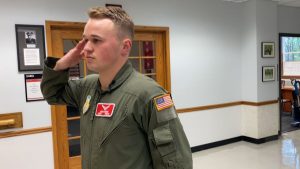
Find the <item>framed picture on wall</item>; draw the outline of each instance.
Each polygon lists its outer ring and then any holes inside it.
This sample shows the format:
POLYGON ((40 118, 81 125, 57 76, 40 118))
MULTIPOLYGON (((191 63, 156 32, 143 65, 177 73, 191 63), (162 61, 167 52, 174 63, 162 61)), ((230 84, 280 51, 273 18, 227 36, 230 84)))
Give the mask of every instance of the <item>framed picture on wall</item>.
POLYGON ((40 87, 42 79, 42 74, 24 74, 25 84, 26 102, 35 101, 44 100, 44 98, 41 91, 40 87))
POLYGON ((262 81, 264 82, 275 81, 275 66, 263 66, 262 69, 262 81))
POLYGON ((106 7, 117 7, 122 8, 122 5, 118 4, 105 4, 106 7))
POLYGON ((273 42, 262 42, 262 48, 261 46, 262 50, 261 48, 262 54, 262 58, 274 58, 275 56, 275 43, 273 42))
POLYGON ((42 25, 23 25, 17 24, 15 25, 16 37, 17 50, 18 62, 18 70, 21 71, 31 71, 42 70, 45 56, 45 52, 44 31, 44 26, 42 25))

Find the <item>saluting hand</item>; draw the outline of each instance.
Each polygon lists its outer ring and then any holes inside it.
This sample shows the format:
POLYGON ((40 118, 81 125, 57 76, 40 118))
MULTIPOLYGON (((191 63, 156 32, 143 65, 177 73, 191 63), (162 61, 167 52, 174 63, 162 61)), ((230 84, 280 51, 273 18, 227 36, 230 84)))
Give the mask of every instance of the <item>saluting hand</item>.
POLYGON ((83 50, 86 43, 86 42, 83 38, 80 42, 65 55, 59 60, 57 62, 55 68, 54 66, 54 70, 58 71, 60 70, 64 70, 74 66, 78 64, 83 57, 83 50))

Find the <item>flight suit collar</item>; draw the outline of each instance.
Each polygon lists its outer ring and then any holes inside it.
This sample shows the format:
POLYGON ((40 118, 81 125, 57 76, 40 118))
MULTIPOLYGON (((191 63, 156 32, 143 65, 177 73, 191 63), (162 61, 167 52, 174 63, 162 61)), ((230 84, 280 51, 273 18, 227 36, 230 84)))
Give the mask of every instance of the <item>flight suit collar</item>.
MULTIPOLYGON (((109 86, 108 90, 104 91, 101 90, 101 87, 100 80, 98 80, 99 88, 98 88, 102 94, 109 92, 107 93, 109 93, 113 91, 113 90, 117 88, 122 84, 124 83, 126 79, 130 76, 133 71, 133 69, 132 65, 128 59, 127 61, 122 67, 116 75, 109 86)), ((100 76, 99 78, 101 78, 100 76)))

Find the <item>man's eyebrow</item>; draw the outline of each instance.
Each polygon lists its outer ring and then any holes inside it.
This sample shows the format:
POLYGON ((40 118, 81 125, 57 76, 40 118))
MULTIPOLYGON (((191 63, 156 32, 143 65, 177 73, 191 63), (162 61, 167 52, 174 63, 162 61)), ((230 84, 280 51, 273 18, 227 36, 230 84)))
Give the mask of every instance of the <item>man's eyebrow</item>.
MULTIPOLYGON (((90 35, 90 37, 94 38, 103 39, 104 39, 104 38, 98 35, 94 34, 90 35)), ((83 34, 82 37, 83 39, 88 38, 87 36, 83 34)))
POLYGON ((102 39, 104 38, 98 35, 92 34, 91 37, 102 39))

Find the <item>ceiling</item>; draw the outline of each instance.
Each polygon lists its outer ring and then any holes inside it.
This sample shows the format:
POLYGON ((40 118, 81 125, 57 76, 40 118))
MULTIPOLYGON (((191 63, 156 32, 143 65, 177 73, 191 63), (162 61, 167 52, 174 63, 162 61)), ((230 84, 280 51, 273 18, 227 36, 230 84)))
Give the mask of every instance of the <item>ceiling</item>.
POLYGON ((279 1, 277 2, 281 5, 289 6, 300 7, 300 0, 276 0, 274 1, 279 1))
MULTIPOLYGON (((278 2, 279 5, 290 6, 296 7, 300 7, 300 0, 271 0, 274 1, 278 2)), ((250 0, 224 0, 222 1, 234 2, 239 3, 248 1, 252 1, 250 0)))

